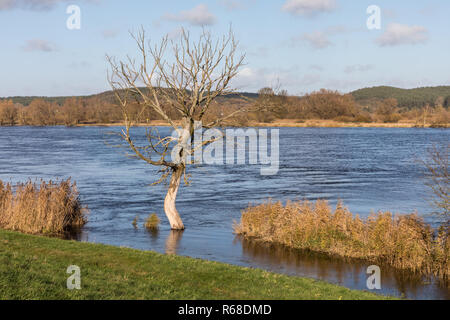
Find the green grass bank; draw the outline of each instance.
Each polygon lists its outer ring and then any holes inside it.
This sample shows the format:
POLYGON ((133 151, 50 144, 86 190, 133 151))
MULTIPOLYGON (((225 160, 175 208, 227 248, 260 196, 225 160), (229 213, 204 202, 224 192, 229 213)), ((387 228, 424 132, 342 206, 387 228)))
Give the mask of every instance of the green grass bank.
POLYGON ((387 299, 369 292, 352 290, 325 282, 304 278, 276 274, 261 270, 234 266, 221 263, 184 257, 90 243, 85 243, 24 234, 0 229, 0 299, 387 299), (67 279, 70 275, 65 272, 70 265, 78 265, 81 270, 81 290, 68 290, 66 286, 67 279))

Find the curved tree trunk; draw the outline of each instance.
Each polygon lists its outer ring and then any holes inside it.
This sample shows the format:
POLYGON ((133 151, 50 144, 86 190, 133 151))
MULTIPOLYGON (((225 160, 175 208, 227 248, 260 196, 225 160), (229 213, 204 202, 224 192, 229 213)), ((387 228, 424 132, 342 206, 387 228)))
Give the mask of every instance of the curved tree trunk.
POLYGON ((173 171, 167 194, 166 195, 164 203, 164 209, 172 230, 184 230, 184 225, 178 212, 175 205, 178 189, 180 185, 181 179, 183 172, 183 167, 176 167, 173 171))

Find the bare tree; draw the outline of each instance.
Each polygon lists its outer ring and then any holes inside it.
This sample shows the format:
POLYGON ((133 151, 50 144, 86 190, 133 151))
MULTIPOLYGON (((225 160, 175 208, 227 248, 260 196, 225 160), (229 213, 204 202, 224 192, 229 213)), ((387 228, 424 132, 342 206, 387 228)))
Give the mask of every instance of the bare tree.
POLYGON ((74 98, 70 98, 65 100, 63 105, 59 108, 60 112, 60 116, 63 123, 67 126, 71 126, 78 125, 82 120, 84 116, 84 109, 82 106, 82 101, 78 99, 74 98))
MULTIPOLYGON (((238 70, 243 65, 244 55, 237 54, 238 44, 232 31, 218 39, 214 39, 209 32, 203 31, 197 42, 192 41, 188 32, 183 30, 179 39, 170 41, 166 35, 159 44, 152 45, 146 40, 145 32, 142 28, 138 33, 132 35, 137 44, 141 60, 139 62, 129 57, 123 62, 107 56, 111 69, 108 79, 118 101, 124 117, 125 127, 120 134, 137 157, 152 165, 160 167, 161 177, 156 183, 164 182, 170 175, 170 181, 164 204, 164 209, 172 229, 184 229, 184 225, 175 205, 176 198, 182 177, 187 183, 186 166, 193 163, 187 157, 197 148, 201 148, 214 141, 203 141, 200 146, 194 146, 194 126, 197 121, 202 121, 205 114, 218 97, 230 94, 235 91, 230 85, 230 81, 238 74, 238 70), (131 128, 144 120, 149 114, 156 114, 177 132, 177 137, 167 136, 162 138, 156 127, 148 127, 146 131, 147 142, 145 146, 138 145, 134 136, 132 137, 131 128), (175 150, 179 157, 179 162, 167 158, 175 150), (138 113, 133 106, 139 105, 138 113), (130 109, 134 110, 131 114, 130 109)), ((249 112, 254 105, 249 104, 224 116, 219 116, 208 123, 202 123, 204 129, 223 125, 226 120, 243 112, 249 112)))
POLYGON ((49 102, 39 98, 32 101, 28 107, 28 113, 32 121, 31 124, 40 126, 57 125, 56 114, 57 107, 53 104, 49 102))
POLYGON ((13 126, 17 123, 18 108, 16 107, 12 101, 6 101, 4 102, 0 101, 0 126, 4 125, 8 125, 13 126))
POLYGON ((426 184, 430 187, 434 195, 432 203, 436 209, 435 214, 441 217, 448 226, 450 226, 450 181, 448 155, 450 146, 448 145, 442 148, 439 148, 435 146, 429 151, 429 159, 422 162, 426 168, 428 181, 426 184))
POLYGON ((271 122, 277 118, 280 119, 284 118, 286 116, 287 108, 287 103, 288 95, 286 90, 281 90, 281 84, 278 82, 276 86, 272 87, 267 87, 261 88, 258 92, 258 97, 255 102, 255 106, 257 106, 254 116, 258 122, 271 122))

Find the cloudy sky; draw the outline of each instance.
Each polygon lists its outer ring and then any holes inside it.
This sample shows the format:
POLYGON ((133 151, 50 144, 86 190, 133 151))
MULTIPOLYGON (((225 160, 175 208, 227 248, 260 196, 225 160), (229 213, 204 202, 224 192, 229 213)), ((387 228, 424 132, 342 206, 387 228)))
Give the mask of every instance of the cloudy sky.
POLYGON ((422 86, 450 85, 450 63, 448 57, 450 50, 450 1, 446 0, 258 0, 212 0, 208 1, 176 0, 159 1, 146 0, 0 0, 0 96, 27 95, 81 95, 95 93, 109 89, 106 79, 107 64, 105 54, 121 57, 136 54, 136 48, 128 32, 142 25, 152 40, 157 40, 166 34, 175 39, 181 27, 188 29, 194 37, 205 27, 216 35, 224 34, 231 25, 241 45, 240 49, 247 54, 246 62, 234 84, 240 90, 253 92, 264 86, 280 85, 294 95, 325 88, 347 92, 358 88, 379 85, 390 85, 406 88, 422 86), (65 24, 70 15, 66 12, 69 5, 77 5, 81 10, 81 30, 69 30, 65 24), (377 5, 381 10, 381 28, 369 30, 366 23, 369 16, 366 9, 371 5, 377 5))

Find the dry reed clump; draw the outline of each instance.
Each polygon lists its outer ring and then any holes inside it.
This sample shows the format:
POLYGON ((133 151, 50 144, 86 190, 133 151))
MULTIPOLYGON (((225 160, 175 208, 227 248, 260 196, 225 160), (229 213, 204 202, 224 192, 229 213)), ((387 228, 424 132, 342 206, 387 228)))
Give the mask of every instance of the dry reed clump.
POLYGON ((158 230, 160 222, 160 220, 156 214, 154 213, 149 215, 144 224, 144 227, 148 229, 149 230, 158 230))
POLYGON ((13 187, 10 183, 5 184, 0 180, 0 228, 19 231, 32 234, 60 234, 72 230, 85 224, 87 209, 82 207, 79 199, 79 195, 75 184, 69 179, 58 183, 41 181, 40 186, 30 181, 18 184, 13 187))
POLYGON ((135 229, 137 229, 137 225, 139 217, 137 216, 133 219, 132 224, 135 229))
POLYGON ((374 213, 364 220, 360 219, 358 215, 354 216, 339 202, 334 212, 326 201, 319 200, 314 204, 308 201, 289 202, 284 206, 279 202, 270 201, 256 206, 251 206, 243 211, 240 223, 235 225, 235 232, 246 237, 283 244, 290 247, 346 257, 364 259, 375 262, 387 263, 396 268, 426 274, 433 274, 442 278, 447 279, 450 272, 449 261, 450 236, 447 229, 442 228, 438 231, 434 230, 415 214, 394 216, 388 212, 374 213))

